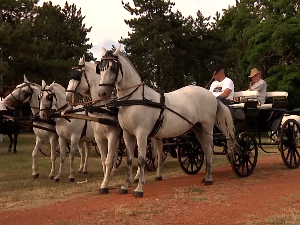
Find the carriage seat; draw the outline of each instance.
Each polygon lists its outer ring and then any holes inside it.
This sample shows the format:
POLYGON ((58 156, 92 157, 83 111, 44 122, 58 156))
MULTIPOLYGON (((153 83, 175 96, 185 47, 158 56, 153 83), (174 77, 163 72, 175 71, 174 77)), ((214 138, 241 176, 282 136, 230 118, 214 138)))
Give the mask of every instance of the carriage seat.
POLYGON ((285 108, 287 105, 288 104, 287 100, 288 94, 287 92, 279 91, 275 91, 273 92, 266 92, 266 102, 268 103, 263 104, 260 106, 257 107, 260 108, 265 109, 276 108, 285 108))

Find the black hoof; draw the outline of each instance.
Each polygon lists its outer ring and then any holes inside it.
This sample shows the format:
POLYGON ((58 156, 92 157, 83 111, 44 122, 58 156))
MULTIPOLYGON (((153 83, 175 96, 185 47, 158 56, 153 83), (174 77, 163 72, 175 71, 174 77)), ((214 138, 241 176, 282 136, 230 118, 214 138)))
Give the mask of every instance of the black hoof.
POLYGON ((69 182, 74 182, 75 180, 75 178, 69 178, 69 182))
POLYGON ((212 185, 213 181, 205 181, 204 184, 207 185, 212 185))
POLYGON ((14 151, 14 153, 17 153, 17 151, 14 151))
POLYGON ((118 193, 118 194, 123 195, 124 194, 128 194, 128 190, 124 189, 120 189, 118 193))
POLYGON ((135 179, 134 178, 133 183, 138 183, 139 181, 139 179, 135 179))
POLYGON ((54 176, 49 176, 48 179, 50 180, 54 180, 54 176))
POLYGON ((155 181, 161 181, 162 179, 162 177, 157 177, 156 176, 155 181))
POLYGON ((99 188, 99 193, 102 194, 108 194, 109 193, 108 188, 99 188))
POLYGON ((137 198, 143 197, 143 192, 137 192, 135 191, 133 195, 136 199, 137 198))
POLYGON ((38 172, 37 174, 33 175, 33 179, 37 179, 39 176, 38 172))
POLYGON ((84 172, 82 173, 84 174, 88 174, 88 172, 86 171, 84 172))
POLYGON ((203 178, 202 183, 205 183, 205 178, 203 178))
POLYGON ((54 182, 58 183, 60 180, 61 179, 54 179, 54 182))
POLYGON ((79 169, 78 173, 82 173, 81 169, 80 171, 79 169))

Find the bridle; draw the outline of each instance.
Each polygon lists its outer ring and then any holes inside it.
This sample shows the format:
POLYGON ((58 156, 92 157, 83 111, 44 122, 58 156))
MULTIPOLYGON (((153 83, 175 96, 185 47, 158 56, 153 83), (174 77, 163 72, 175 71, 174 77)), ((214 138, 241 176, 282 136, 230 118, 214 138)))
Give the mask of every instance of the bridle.
POLYGON ((24 103, 26 99, 27 101, 28 97, 30 102, 33 94, 33 91, 31 87, 29 86, 31 85, 35 86, 34 84, 29 82, 24 82, 26 83, 21 86, 14 89, 16 90, 19 89, 19 94, 18 98, 19 97, 18 99, 17 97, 13 95, 13 92, 9 94, 19 103, 24 103), (31 92, 27 92, 24 96, 24 98, 22 101, 20 97, 21 95, 21 88, 23 88, 24 87, 28 87, 30 91, 31 92))
POLYGON ((45 108, 39 110, 42 111, 49 110, 50 112, 54 110, 52 110, 53 104, 54 97, 57 102, 57 98, 55 93, 50 89, 46 89, 45 86, 41 89, 40 96, 39 94, 38 98, 40 102, 40 104, 42 104, 45 108), (46 97, 47 100, 50 101, 50 107, 48 107, 44 104, 43 103, 41 100, 43 96, 43 92, 46 91, 48 95, 46 97))
POLYGON ((90 89, 90 83, 88 79, 86 74, 84 65, 78 65, 72 68, 71 76, 70 80, 73 80, 71 79, 78 81, 78 83, 74 90, 64 90, 67 92, 71 92, 71 93, 79 95, 81 97, 83 97, 80 93, 76 91, 78 87, 80 84, 82 77, 83 74, 84 76, 86 81, 89 89, 90 89))
POLYGON ((97 64, 96 69, 96 73, 100 75, 100 71, 104 71, 108 69, 109 67, 109 62, 113 63, 112 64, 111 69, 116 76, 114 82, 112 83, 107 83, 99 84, 99 86, 104 86, 115 87, 115 84, 118 78, 119 72, 120 69, 121 71, 122 77, 123 79, 123 74, 122 65, 118 60, 118 56, 114 56, 112 53, 112 51, 108 51, 105 56, 101 58, 101 61, 97 64))

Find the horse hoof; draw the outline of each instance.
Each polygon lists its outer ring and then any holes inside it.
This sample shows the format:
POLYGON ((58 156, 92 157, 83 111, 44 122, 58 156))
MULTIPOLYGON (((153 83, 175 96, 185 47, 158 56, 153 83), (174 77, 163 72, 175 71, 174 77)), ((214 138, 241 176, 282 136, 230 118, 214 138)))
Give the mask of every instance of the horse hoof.
POLYGON ((136 199, 137 198, 143 197, 143 192, 139 192, 135 191, 133 195, 136 199))
POLYGON ((124 189, 120 189, 118 192, 118 194, 123 195, 124 194, 128 194, 128 190, 124 189))
POLYGON ((14 153, 17 153, 17 151, 14 151, 14 153))
POLYGON ((139 179, 134 179, 133 182, 134 184, 139 182, 139 179))
POLYGON ((205 183, 205 178, 203 178, 202 181, 202 183, 205 183))
POLYGON ((162 179, 162 177, 157 177, 156 176, 155 181, 161 181, 162 179))
POLYGON ((58 178, 54 179, 54 182, 58 183, 60 180, 61 179, 58 178))
POLYGON ((205 181, 204 184, 207 185, 212 185, 213 181, 205 181))
POLYGON ((69 178, 69 182, 74 182, 75 180, 75 178, 69 178))
POLYGON ((34 180, 38 178, 39 176, 38 172, 37 174, 33 175, 33 178, 34 180))
POLYGON ((88 174, 88 171, 84 171, 83 174, 88 174))
POLYGON ((50 180, 54 180, 54 176, 49 176, 48 179, 50 180))
POLYGON ((108 188, 99 188, 99 193, 102 194, 108 194, 109 193, 108 188))
POLYGON ((82 170, 78 170, 78 173, 82 173, 82 170))

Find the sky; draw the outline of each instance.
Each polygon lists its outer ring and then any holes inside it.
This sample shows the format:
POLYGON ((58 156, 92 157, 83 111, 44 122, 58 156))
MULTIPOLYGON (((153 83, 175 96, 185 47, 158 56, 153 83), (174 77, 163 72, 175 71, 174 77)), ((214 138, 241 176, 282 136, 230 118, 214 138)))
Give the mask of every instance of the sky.
MULTIPOLYGON (((77 7, 77 9, 81 8, 82 15, 87 17, 83 21, 86 25, 86 27, 92 27, 91 32, 86 36, 90 39, 88 43, 92 43, 93 48, 90 50, 97 59, 101 58, 101 52, 102 48, 111 49, 112 45, 118 46, 118 39, 128 37, 128 32, 130 32, 130 28, 125 24, 124 19, 130 19, 134 17, 122 7, 121 0, 51 0, 53 5, 59 5, 63 8, 66 1, 70 4, 74 3, 77 7)), ((198 10, 200 10, 205 17, 214 16, 217 10, 222 14, 222 9, 227 9, 229 5, 235 5, 236 0, 172 0, 175 4, 173 11, 179 10, 185 18, 191 15, 194 19, 198 10)), ((126 3, 129 2, 133 6, 133 0, 122 0, 126 3)), ((42 5, 43 3, 48 1, 40 0, 39 5, 42 5)))

